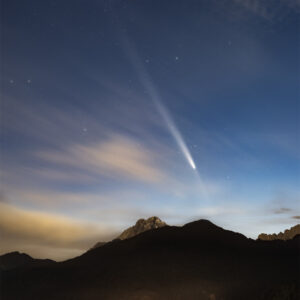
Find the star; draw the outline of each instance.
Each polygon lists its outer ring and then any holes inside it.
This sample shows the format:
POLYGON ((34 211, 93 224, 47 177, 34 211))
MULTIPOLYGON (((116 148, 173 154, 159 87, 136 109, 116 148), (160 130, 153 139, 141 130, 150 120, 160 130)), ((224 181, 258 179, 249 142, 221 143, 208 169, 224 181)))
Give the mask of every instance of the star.
POLYGON ((28 79, 27 82, 29 85, 31 83, 31 79, 28 79))
POLYGON ((179 58, 178 56, 175 56, 175 59, 176 61, 180 59, 179 58))
POLYGON ((9 84, 13 84, 14 82, 15 81, 11 79, 9 82, 11 83, 9 84))

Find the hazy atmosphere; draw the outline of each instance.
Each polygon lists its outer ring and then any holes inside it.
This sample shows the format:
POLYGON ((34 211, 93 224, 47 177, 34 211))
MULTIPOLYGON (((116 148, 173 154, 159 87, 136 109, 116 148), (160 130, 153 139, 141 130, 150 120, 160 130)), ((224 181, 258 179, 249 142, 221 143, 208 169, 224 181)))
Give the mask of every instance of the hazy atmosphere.
POLYGON ((299 0, 279 0, 259 1, 255 0, 151 1, 136 0, 12 1, 2 0, 1 33, 0 222, 0 254, 16 250, 25 252, 38 258, 66 259, 81 254, 99 241, 109 241, 138 219, 156 216, 170 225, 179 225, 201 218, 208 219, 218 225, 256 239, 259 233, 280 232, 300 222, 299 85, 299 0))

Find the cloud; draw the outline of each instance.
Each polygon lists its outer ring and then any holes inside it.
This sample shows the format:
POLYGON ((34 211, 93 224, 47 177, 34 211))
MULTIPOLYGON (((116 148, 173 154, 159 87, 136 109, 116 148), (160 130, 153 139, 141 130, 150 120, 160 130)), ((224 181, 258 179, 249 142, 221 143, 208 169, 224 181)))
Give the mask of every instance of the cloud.
POLYGON ((300 2, 297 0, 234 0, 234 2, 243 8, 257 16, 269 21, 277 20, 281 20, 287 16, 291 12, 296 10, 299 11, 300 6, 300 2))
MULTIPOLYGON (((166 175, 158 165, 160 158, 155 153, 150 151, 140 144, 131 138, 118 135, 112 135, 109 139, 95 144, 87 145, 75 145, 65 150, 59 151, 42 152, 38 153, 39 157, 51 164, 70 167, 87 173, 86 179, 90 178, 93 179, 92 174, 95 176, 100 175, 104 177, 119 179, 117 178, 140 181, 147 183, 157 183, 164 179, 166 175)), ((56 172, 49 175, 55 176, 59 179, 68 175, 54 171, 56 172)))
POLYGON ((235 206, 230 207, 222 205, 223 206, 216 206, 204 207, 199 210, 199 214, 200 213, 205 216, 211 217, 215 216, 219 216, 230 215, 230 216, 237 215, 241 215, 246 213, 246 210, 239 207, 233 207, 235 206))
POLYGON ((298 190, 294 191, 294 192, 290 189, 289 193, 277 193, 273 199, 268 205, 269 206, 265 208, 272 214, 270 215, 275 214, 279 218, 283 217, 284 218, 288 220, 294 219, 292 220, 298 219, 292 216, 298 216, 299 212, 299 205, 297 205, 299 202, 299 194, 298 190))
POLYGON ((23 209, 9 204, 0 203, 0 231, 1 239, 0 252, 3 253, 10 251, 21 250, 26 248, 30 254, 34 254, 39 257, 62 258, 62 253, 67 252, 81 253, 93 245, 96 241, 103 240, 107 240, 115 236, 116 232, 107 226, 101 226, 78 221, 64 216, 36 211, 23 209), (47 251, 48 248, 56 249, 56 256, 51 257, 47 251), (44 249, 43 252, 38 253, 37 249, 44 249))
POLYGON ((270 11, 268 11, 266 6, 264 2, 263 4, 264 1, 258 0, 234 0, 234 2, 235 2, 243 7, 247 10, 261 17, 268 19, 270 19, 272 15, 270 11))
MULTIPOLYGON (((32 103, 31 99, 17 99, 7 96, 4 97, 2 108, 3 112, 3 120, 1 130, 2 134, 14 136, 16 134, 21 135, 24 140, 31 145, 29 149, 35 148, 46 147, 55 149, 65 147, 77 143, 90 143, 96 140, 101 140, 107 137, 107 133, 112 131, 121 134, 125 132, 128 134, 135 134, 143 137, 151 135, 149 128, 157 128, 161 126, 155 115, 154 107, 150 105, 144 95, 130 90, 127 86, 111 80, 109 89, 109 93, 105 92, 105 87, 101 80, 94 81, 97 86, 97 95, 101 98, 101 102, 94 100, 88 99, 86 107, 80 109, 70 103, 64 103, 64 107, 57 107, 45 102, 32 103), (132 91, 128 95, 128 91, 132 91)), ((70 88, 68 97, 76 97, 72 93, 70 88)), ((27 154, 22 151, 22 155, 27 154)))
POLYGON ((36 169, 32 168, 27 168, 27 170, 35 176, 46 179, 47 180, 59 181, 69 183, 79 182, 84 183, 96 182, 96 178, 94 176, 87 174, 82 174, 84 173, 68 170, 64 170, 64 171, 52 169, 50 168, 41 167, 36 169))
POLYGON ((274 213, 277 214, 283 214, 291 212, 293 210, 290 208, 284 207, 280 207, 282 208, 276 209, 275 208, 274 213))

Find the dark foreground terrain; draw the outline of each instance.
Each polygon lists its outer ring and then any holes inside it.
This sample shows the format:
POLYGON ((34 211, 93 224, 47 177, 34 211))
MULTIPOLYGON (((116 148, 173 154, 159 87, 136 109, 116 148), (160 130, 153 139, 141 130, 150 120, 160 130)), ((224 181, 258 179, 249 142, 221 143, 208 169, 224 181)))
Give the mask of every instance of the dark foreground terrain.
POLYGON ((130 239, 113 241, 102 246, 91 250, 79 257, 64 262, 40 266, 25 266, 1 272, 1 300, 13 299, 145 299, 246 299, 300 299, 299 289, 300 263, 299 251, 300 247, 299 235, 288 241, 275 240, 271 241, 255 241, 247 238, 240 234, 225 230, 204 219, 181 227, 166 226, 161 228, 144 232, 130 239))
POLYGON ((32 267, 36 267, 47 266, 56 263, 52 260, 48 259, 35 259, 26 254, 17 252, 12 252, 7 254, 0 256, 0 272, 3 271, 17 268, 22 267, 27 267, 31 268, 32 267))

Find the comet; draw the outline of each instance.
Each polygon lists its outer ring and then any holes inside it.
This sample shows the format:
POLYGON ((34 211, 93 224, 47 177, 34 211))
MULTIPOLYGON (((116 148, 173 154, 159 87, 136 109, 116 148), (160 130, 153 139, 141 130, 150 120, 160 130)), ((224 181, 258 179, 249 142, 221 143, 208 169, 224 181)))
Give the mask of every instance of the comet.
POLYGON ((193 170, 196 170, 196 166, 191 154, 180 132, 176 126, 171 116, 164 105, 157 90, 154 85, 149 75, 140 59, 136 50, 124 34, 122 39, 124 47, 135 69, 139 76, 140 81, 151 98, 158 111, 161 116, 174 139, 186 160, 193 170))
POLYGON ((166 124, 166 125, 170 131, 171 134, 175 140, 179 148, 189 164, 192 168, 192 169, 196 170, 196 166, 191 154, 181 134, 175 124, 170 115, 166 109, 163 105, 161 101, 160 103, 157 99, 153 99, 156 107, 166 124))

